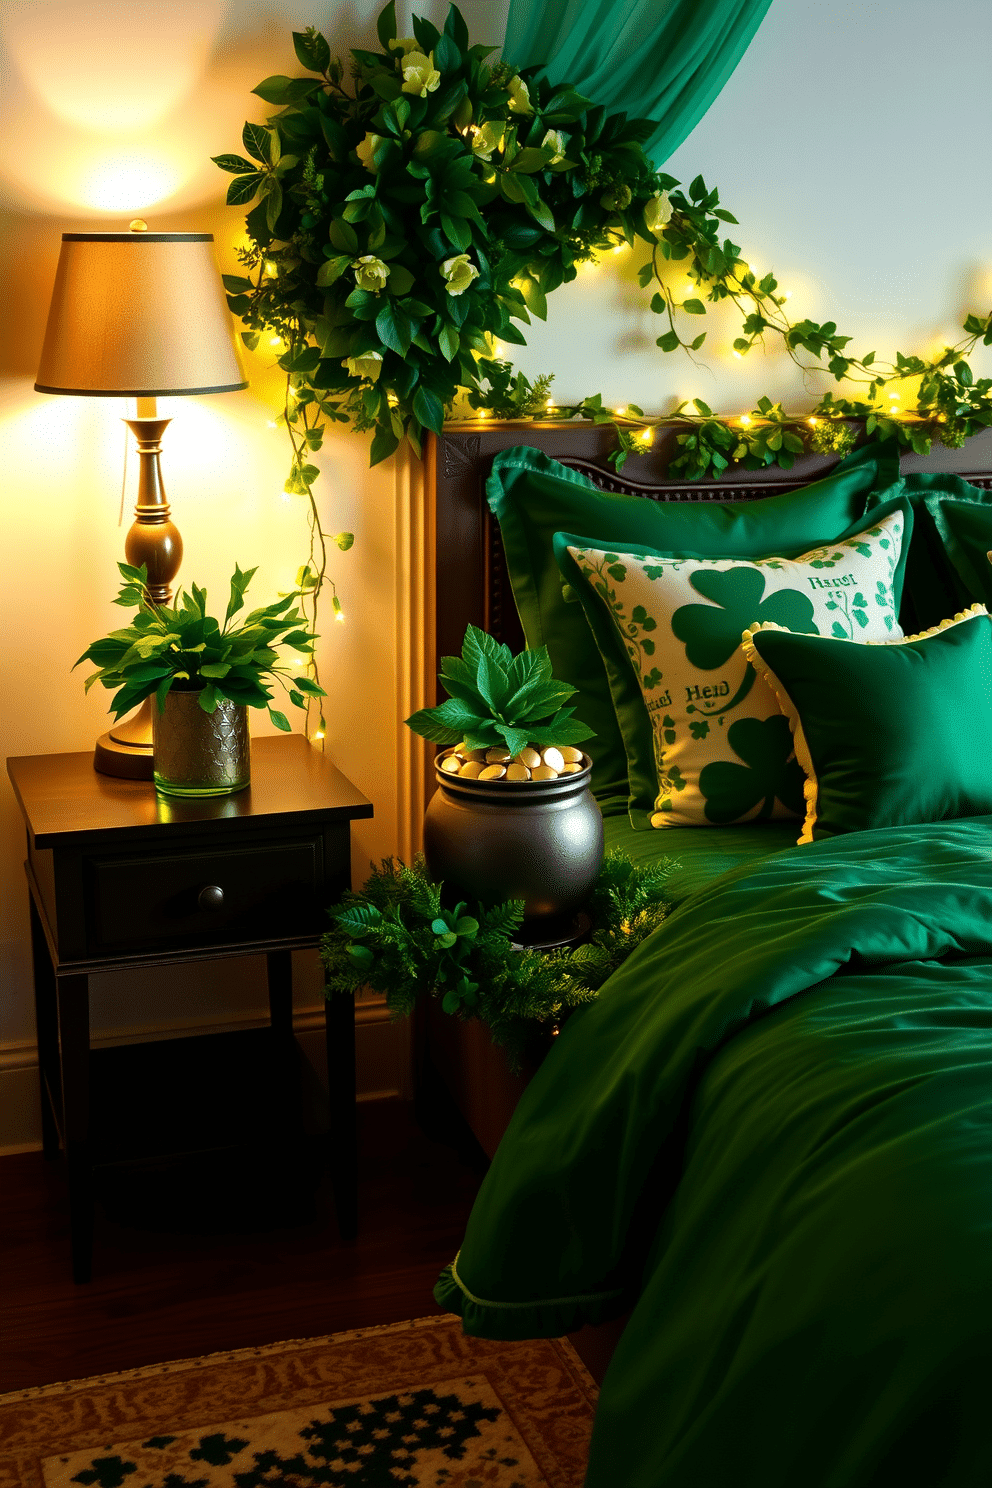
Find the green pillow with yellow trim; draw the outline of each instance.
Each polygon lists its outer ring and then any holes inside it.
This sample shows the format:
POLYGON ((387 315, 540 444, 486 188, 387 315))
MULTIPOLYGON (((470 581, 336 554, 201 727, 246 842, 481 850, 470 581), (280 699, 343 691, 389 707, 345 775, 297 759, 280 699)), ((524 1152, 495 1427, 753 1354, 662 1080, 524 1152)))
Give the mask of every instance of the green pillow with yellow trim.
POLYGON ((983 605, 976 605, 924 633, 880 644, 856 644, 831 636, 796 634, 771 623, 761 623, 743 633, 743 655, 775 693, 792 730, 796 757, 805 774, 806 819, 798 843, 846 832, 992 814, 992 620, 983 605))

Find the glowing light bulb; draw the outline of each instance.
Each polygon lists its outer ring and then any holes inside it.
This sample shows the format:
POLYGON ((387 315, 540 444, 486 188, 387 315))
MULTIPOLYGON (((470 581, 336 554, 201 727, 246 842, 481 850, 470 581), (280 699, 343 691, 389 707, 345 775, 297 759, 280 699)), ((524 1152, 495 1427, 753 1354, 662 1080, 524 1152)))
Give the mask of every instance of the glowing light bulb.
POLYGON ((282 346, 282 339, 278 336, 274 336, 269 338, 268 344, 272 347, 277 348, 282 346))
POLYGON ((615 414, 621 417, 625 415, 627 411, 627 407, 626 406, 619 407, 615 409, 615 414))
POLYGON ((323 731, 316 731, 313 737, 316 740, 322 740, 325 736, 323 731))
POLYGON ((808 424, 812 427, 816 427, 818 420, 814 417, 810 417, 808 420, 808 424))
POLYGON ((335 617, 336 622, 343 623, 345 618, 343 611, 339 609, 336 614, 335 617))
POLYGON ((546 403, 546 408, 550 410, 554 408, 555 404, 553 399, 549 398, 546 403))
POLYGON ((733 349, 732 355, 737 359, 742 359, 742 354, 738 349, 733 349))
POLYGON ((752 422, 750 416, 745 414, 741 416, 740 421, 741 425, 749 426, 752 422))
POLYGON ((653 430, 649 428, 643 431, 637 436, 640 441, 646 445, 650 445, 653 440, 653 430))
POLYGON ((626 245, 624 244, 620 244, 615 247, 611 250, 614 254, 618 254, 623 252, 626 245))
POLYGON ((265 274, 269 277, 276 277, 278 273, 277 265, 271 261, 266 261, 264 267, 265 274))
POLYGON ((891 402, 896 403, 899 401, 899 393, 891 393, 888 395, 891 402))
POLYGON ((782 298, 787 300, 787 299, 791 298, 793 291, 791 290, 784 290, 782 293, 782 298))
POLYGON ((489 415, 489 411, 485 409, 481 409, 477 411, 479 419, 486 419, 489 415))

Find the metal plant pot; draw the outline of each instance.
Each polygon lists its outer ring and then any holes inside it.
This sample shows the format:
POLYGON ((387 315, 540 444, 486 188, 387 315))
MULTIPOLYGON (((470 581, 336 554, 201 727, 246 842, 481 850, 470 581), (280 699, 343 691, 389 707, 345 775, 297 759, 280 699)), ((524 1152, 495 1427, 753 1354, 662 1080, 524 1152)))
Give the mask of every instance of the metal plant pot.
POLYGON ((187 797, 203 797, 230 794, 245 788, 250 781, 250 755, 247 707, 222 699, 211 715, 199 707, 199 691, 173 688, 166 696, 164 711, 160 712, 156 701, 152 702, 154 775, 156 789, 168 795, 187 797))
POLYGON ((514 897, 526 901, 522 939, 533 945, 567 939, 575 918, 596 881, 605 851, 602 812, 589 789, 591 763, 586 756, 583 771, 553 780, 487 781, 447 774, 439 767, 442 754, 434 764, 438 788, 429 804, 424 823, 424 853, 431 878, 443 882, 452 897, 491 905, 514 897))

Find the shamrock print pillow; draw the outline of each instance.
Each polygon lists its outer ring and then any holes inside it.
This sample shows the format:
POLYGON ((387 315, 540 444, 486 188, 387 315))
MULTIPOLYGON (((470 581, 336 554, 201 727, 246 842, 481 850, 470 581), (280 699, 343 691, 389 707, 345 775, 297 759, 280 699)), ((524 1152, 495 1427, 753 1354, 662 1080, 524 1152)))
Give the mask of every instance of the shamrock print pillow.
POLYGON ((641 695, 636 720, 619 714, 631 767, 631 816, 635 825, 657 827, 726 824, 804 815, 804 774, 794 758, 791 731, 773 692, 747 662, 741 647, 743 631, 769 621, 790 631, 881 643, 903 636, 897 620, 900 584, 896 578, 910 515, 901 503, 889 514, 843 540, 793 558, 716 559, 609 548, 561 533, 556 544, 568 582, 585 590, 579 594, 610 671, 609 654, 601 633, 604 623, 619 644, 612 649, 633 672, 641 695))

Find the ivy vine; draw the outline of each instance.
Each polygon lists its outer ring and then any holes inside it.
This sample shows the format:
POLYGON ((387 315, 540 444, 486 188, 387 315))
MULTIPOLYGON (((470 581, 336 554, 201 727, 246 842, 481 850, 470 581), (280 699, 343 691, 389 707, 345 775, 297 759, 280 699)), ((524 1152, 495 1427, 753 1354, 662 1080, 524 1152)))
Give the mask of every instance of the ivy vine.
POLYGON ((309 552, 297 578, 313 622, 325 583, 337 618, 343 612, 327 568, 329 548, 350 548, 353 535, 325 531, 313 489, 321 471, 314 461, 331 422, 372 433, 370 463, 377 464, 407 440, 419 455, 425 430, 439 434, 459 394, 474 412, 506 418, 581 419, 614 426, 616 467, 649 443, 658 425, 675 425, 678 450, 668 473, 694 481, 734 467, 791 466, 804 451, 844 454, 857 437, 850 421, 863 421, 869 438, 893 439, 923 455, 935 440, 955 447, 992 422, 992 378, 975 378, 967 358, 978 344, 992 345, 992 315, 968 314, 960 341, 929 360, 899 353, 891 364, 853 350, 834 322, 791 321, 774 274, 757 277, 727 233, 738 221, 700 174, 688 187, 653 167, 641 148, 654 123, 607 112, 566 83, 551 86, 537 68, 516 70, 469 40, 467 25, 454 4, 442 29, 415 15, 412 37, 398 37, 392 0, 376 22, 381 51, 353 49, 347 70, 315 27, 292 35, 303 77, 269 76, 252 91, 278 110, 263 124, 244 124, 241 153, 213 157, 232 177, 226 201, 249 210, 240 274, 224 276, 231 308, 244 322, 247 347, 275 344, 288 386, 281 416, 293 449, 286 490, 308 500, 309 552), (531 382, 496 351, 500 343, 526 344, 520 325, 547 316, 547 296, 601 253, 640 240, 651 248, 638 276, 665 328, 655 339, 661 351, 696 356, 708 334, 697 327, 710 306, 731 300, 740 315, 737 355, 776 339, 799 367, 855 386, 852 393, 825 392, 811 411, 796 413, 765 396, 742 418, 719 417, 701 398, 682 403, 668 418, 648 418, 632 404, 621 419, 596 395, 556 408, 546 374, 531 382), (919 378, 915 406, 896 415, 888 389, 919 378), (677 296, 666 268, 685 265, 690 291, 677 296))

